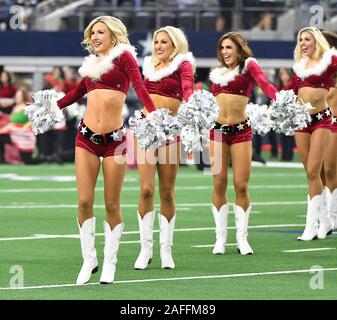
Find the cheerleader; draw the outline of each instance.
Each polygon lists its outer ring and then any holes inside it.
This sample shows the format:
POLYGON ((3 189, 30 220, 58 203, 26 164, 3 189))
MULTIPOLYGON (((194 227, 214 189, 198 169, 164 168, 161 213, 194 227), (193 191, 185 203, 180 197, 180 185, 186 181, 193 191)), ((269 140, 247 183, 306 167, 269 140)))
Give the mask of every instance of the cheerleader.
POLYGON ((270 99, 275 100, 276 88, 268 82, 258 63, 252 56, 252 52, 243 36, 235 32, 231 32, 224 35, 219 39, 217 47, 217 57, 222 66, 211 71, 209 78, 212 83, 211 90, 221 108, 214 127, 210 132, 210 154, 214 185, 212 201, 213 201, 212 210, 216 228, 216 240, 213 250, 213 254, 224 254, 227 237, 227 225, 229 206, 226 195, 228 180, 229 157, 231 159, 233 170, 234 187, 236 196, 234 207, 236 230, 236 242, 238 251, 242 255, 253 254, 253 250, 247 241, 248 231, 248 222, 251 210, 250 200, 248 191, 252 154, 252 130, 250 122, 246 115, 246 106, 255 83, 259 85, 263 91, 270 99))
POLYGON ((314 27, 308 27, 300 30, 297 37, 297 44, 294 51, 294 56, 295 62, 293 68, 294 74, 285 89, 292 89, 304 103, 311 103, 312 107, 309 111, 311 118, 310 124, 305 128, 301 130, 296 130, 295 135, 295 139, 299 155, 305 169, 308 186, 306 225, 303 233, 297 240, 310 241, 317 238, 321 239, 325 239, 327 235, 331 233, 331 224, 328 218, 327 206, 324 197, 323 186, 321 176, 321 172, 328 149, 331 137, 331 125, 332 121, 331 112, 327 104, 327 100, 329 89, 334 86, 335 82, 334 76, 337 69, 337 58, 335 50, 331 49, 329 44, 320 31, 320 30, 314 27))
MULTIPOLYGON (((155 214, 154 205, 155 175, 158 171, 159 183, 160 209, 158 216, 160 228, 160 248, 161 268, 170 269, 176 268, 172 256, 173 236, 176 217, 174 195, 174 188, 179 165, 180 145, 180 136, 176 136, 175 139, 158 148, 152 148, 146 152, 137 145, 137 161, 141 188, 137 215, 140 233, 141 249, 134 266, 135 269, 146 269, 153 256, 153 229, 155 214)), ((143 73, 145 78, 144 83, 156 107, 169 109, 172 116, 176 115, 182 100, 187 101, 193 93, 194 79, 194 59, 192 53, 188 51, 188 42, 182 30, 171 26, 166 26, 155 31, 153 36, 152 49, 152 55, 144 58, 143 73)))
POLYGON ((104 158, 102 162, 104 181, 104 195, 106 215, 106 220, 103 225, 105 238, 104 253, 104 260, 100 279, 100 283, 105 284, 113 283, 116 269, 117 257, 121 235, 124 227, 120 205, 120 195, 126 169, 126 130, 123 125, 122 110, 130 84, 130 80, 140 100, 150 113, 156 109, 144 86, 136 60, 135 48, 130 45, 127 35, 127 29, 119 19, 109 16, 101 16, 91 21, 85 30, 83 43, 91 54, 85 58, 79 72, 82 78, 78 85, 61 99, 56 102, 59 109, 63 109, 77 101, 87 93, 87 109, 79 127, 75 142, 75 161, 78 196, 78 223, 82 255, 84 261, 77 279, 77 284, 85 284, 90 280, 91 274, 98 271, 98 263, 95 246, 95 224, 96 220, 93 211, 95 187, 101 164, 100 157, 104 158))

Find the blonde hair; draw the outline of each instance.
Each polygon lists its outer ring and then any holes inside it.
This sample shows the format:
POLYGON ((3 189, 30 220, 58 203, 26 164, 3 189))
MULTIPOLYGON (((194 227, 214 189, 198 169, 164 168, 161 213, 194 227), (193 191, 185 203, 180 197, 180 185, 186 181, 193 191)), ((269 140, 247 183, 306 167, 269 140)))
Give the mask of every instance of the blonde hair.
POLYGON ((158 29, 154 32, 152 42, 152 58, 151 60, 154 65, 157 65, 159 62, 155 52, 155 40, 157 36, 158 33, 162 32, 166 32, 171 40, 175 49, 174 50, 172 54, 170 55, 169 60, 172 61, 176 55, 188 53, 189 48, 188 47, 187 37, 181 29, 171 26, 166 26, 158 29))
POLYGON ((294 51, 294 58, 295 62, 298 62, 303 58, 300 43, 300 39, 302 32, 306 32, 310 33, 313 37, 316 43, 315 54, 315 58, 321 59, 323 55, 326 51, 330 49, 330 46, 328 42, 323 35, 319 29, 315 27, 306 27, 301 29, 298 33, 297 38, 297 44, 294 51))
POLYGON ((82 42, 82 46, 83 44, 89 52, 94 52, 94 48, 91 43, 91 34, 93 26, 97 23, 100 22, 104 23, 110 31, 112 42, 114 46, 122 43, 125 44, 130 44, 128 37, 127 29, 121 20, 111 16, 99 16, 91 21, 84 31, 84 38, 82 42))

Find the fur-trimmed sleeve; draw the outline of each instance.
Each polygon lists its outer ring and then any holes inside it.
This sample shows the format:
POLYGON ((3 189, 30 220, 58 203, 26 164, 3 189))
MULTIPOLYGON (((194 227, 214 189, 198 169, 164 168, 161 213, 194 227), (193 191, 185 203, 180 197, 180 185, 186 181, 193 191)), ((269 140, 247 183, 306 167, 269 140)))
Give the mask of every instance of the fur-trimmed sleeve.
POLYGON ((87 92, 86 84, 85 83, 85 79, 83 78, 80 82, 74 89, 69 92, 62 98, 57 101, 57 104, 60 109, 62 109, 74 103, 84 96, 87 92))
POLYGON ((156 109, 144 85, 143 79, 142 79, 140 71, 136 61, 132 55, 128 52, 124 52, 121 57, 120 60, 122 64, 123 68, 130 79, 134 89, 138 97, 142 103, 149 112, 155 111, 156 109))
POLYGON ((270 99, 275 100, 276 98, 276 93, 279 91, 266 79, 265 75, 259 65, 254 61, 250 61, 247 67, 249 73, 252 78, 270 99))
POLYGON ((182 62, 178 70, 180 75, 182 91, 183 97, 185 101, 187 101, 194 91, 194 78, 193 69, 191 63, 187 61, 183 61, 185 62, 182 62))

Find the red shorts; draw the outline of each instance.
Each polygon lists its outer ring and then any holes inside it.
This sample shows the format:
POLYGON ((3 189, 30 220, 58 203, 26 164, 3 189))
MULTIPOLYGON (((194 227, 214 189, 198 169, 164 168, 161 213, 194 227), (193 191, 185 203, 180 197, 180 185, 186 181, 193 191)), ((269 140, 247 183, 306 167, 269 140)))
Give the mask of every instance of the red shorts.
POLYGON ((320 120, 313 122, 310 124, 305 128, 300 130, 296 130, 295 132, 305 133, 309 133, 311 134, 316 130, 320 128, 324 128, 332 130, 331 129, 332 123, 332 119, 331 115, 320 120))
POLYGON ((245 128, 241 131, 228 134, 223 133, 219 130, 214 128, 210 130, 210 140, 225 143, 229 145, 230 145, 243 142, 250 141, 252 140, 252 128, 247 126, 245 126, 245 128))
POLYGON ((75 142, 76 147, 82 148, 99 157, 103 157, 103 158, 111 156, 123 155, 127 153, 127 139, 126 135, 123 136, 118 140, 105 143, 101 144, 96 144, 86 137, 80 132, 80 127, 79 127, 75 142))
POLYGON ((334 117, 332 117, 331 132, 333 133, 337 133, 337 117, 332 116, 334 117))

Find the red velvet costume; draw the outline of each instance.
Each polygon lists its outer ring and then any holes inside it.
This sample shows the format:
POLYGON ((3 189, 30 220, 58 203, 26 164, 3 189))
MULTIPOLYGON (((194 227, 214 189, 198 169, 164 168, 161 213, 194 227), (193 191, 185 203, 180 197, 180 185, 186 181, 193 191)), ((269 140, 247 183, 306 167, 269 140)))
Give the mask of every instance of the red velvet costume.
MULTIPOLYGON (((83 77, 79 84, 74 89, 69 92, 61 99, 56 102, 60 109, 61 109, 77 101, 88 92, 97 89, 104 89, 115 90, 127 93, 131 82, 139 98, 149 112, 156 110, 154 105, 145 88, 136 60, 136 53, 132 46, 124 44, 120 44, 110 50, 109 54, 103 58, 92 55, 86 57, 79 71, 80 75, 83 77)), ((126 136, 119 140, 103 143, 94 143, 95 139, 90 140, 82 134, 79 128, 75 143, 77 147, 83 148, 99 157, 100 156, 104 157, 118 155, 126 153, 126 136)))
MULTIPOLYGON (((284 89, 286 90, 293 89, 296 95, 300 89, 306 87, 318 88, 322 88, 328 90, 335 85, 335 74, 337 71, 337 53, 334 49, 330 49, 324 53, 322 58, 320 62, 315 66, 311 68, 305 68, 307 61, 305 58, 301 59, 300 62, 294 64, 293 68, 294 74, 291 79, 288 85, 284 89)), ((318 120, 318 121, 309 125, 305 128, 296 132, 312 133, 315 129, 322 128, 326 128, 331 129, 331 115, 330 117, 318 120)))
POLYGON ((315 67, 311 68, 305 68, 306 63, 306 59, 301 59, 301 61, 294 64, 293 69, 294 73, 288 84, 284 89, 285 90, 293 89, 297 95, 300 88, 306 87, 319 88, 323 88, 329 90, 330 88, 335 86, 335 72, 337 72, 337 52, 332 49, 325 52, 321 60, 315 67))
POLYGON ((221 93, 235 94, 250 97, 252 91, 256 82, 259 85, 263 91, 270 99, 275 100, 276 96, 277 89, 273 85, 269 83, 260 67, 255 59, 249 58, 245 60, 245 64, 240 74, 238 65, 233 71, 225 67, 221 68, 217 68, 213 70, 210 74, 210 79, 212 83, 211 90, 214 96, 216 96, 221 93))
POLYGON ((194 91, 193 87, 194 85, 194 80, 193 69, 194 59, 191 53, 185 54, 178 54, 172 61, 169 66, 158 70, 157 71, 151 61, 151 57, 144 57, 143 72, 145 78, 144 83, 148 92, 151 94, 156 94, 177 99, 181 101, 183 100, 187 101, 194 91))
MULTIPOLYGON (((232 70, 225 67, 214 69, 210 74, 210 79, 212 83, 211 87, 211 91, 214 96, 216 96, 221 93, 239 95, 249 97, 256 83, 260 86, 263 91, 270 99, 275 100, 276 96, 277 90, 273 85, 269 83, 257 62, 254 58, 248 58, 245 62, 244 66, 241 72, 239 70, 239 66, 232 70)), ((213 141, 223 142, 230 145, 231 144, 252 140, 252 130, 250 126, 249 128, 242 128, 242 131, 232 130, 232 133, 223 133, 215 129, 211 129, 210 134, 210 139, 213 141)), ((230 127, 234 128, 238 125, 236 124, 230 127)))
POLYGON ((61 109, 77 101, 88 92, 97 89, 106 89, 122 91, 127 94, 130 84, 130 79, 137 95, 148 111, 151 112, 156 109, 146 90, 136 61, 132 51, 132 46, 121 44, 112 49, 109 54, 98 63, 98 58, 93 55, 88 56, 79 70, 80 75, 84 77, 77 86, 64 97, 56 102, 61 109))
MULTIPOLYGON (((170 63, 168 67, 156 70, 152 62, 150 56, 144 58, 143 73, 145 79, 144 82, 146 88, 149 93, 177 99, 181 101, 183 100, 187 101, 194 91, 194 77, 192 65, 195 63, 192 53, 185 54, 178 54, 170 63)), ((178 136, 172 141, 168 141, 166 145, 180 141, 180 136, 178 136)))

